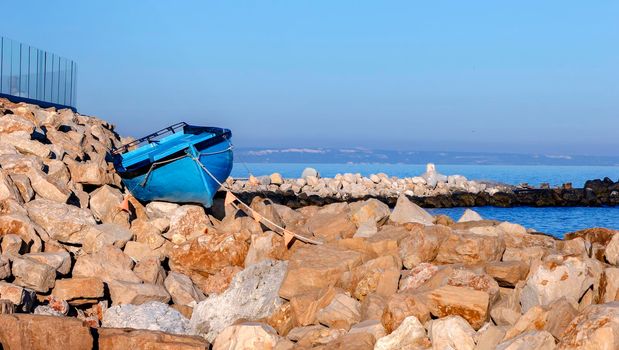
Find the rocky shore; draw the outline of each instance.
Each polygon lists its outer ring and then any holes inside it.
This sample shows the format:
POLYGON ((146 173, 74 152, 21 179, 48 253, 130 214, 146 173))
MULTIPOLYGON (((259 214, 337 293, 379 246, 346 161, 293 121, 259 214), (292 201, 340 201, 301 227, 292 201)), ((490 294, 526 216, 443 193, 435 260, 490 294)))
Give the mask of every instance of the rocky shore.
POLYGON ((278 172, 268 176, 253 177, 249 179, 229 179, 228 184, 235 194, 246 201, 250 201, 255 197, 267 198, 276 203, 295 208, 311 205, 323 205, 341 202, 351 202, 373 198, 393 206, 402 194, 418 205, 425 208, 489 206, 505 207, 524 206, 542 207, 547 206, 586 206, 619 205, 619 181, 615 182, 608 178, 587 181, 582 188, 573 188, 571 182, 552 189, 547 183, 537 188, 524 184, 516 186, 497 183, 472 181, 460 175, 445 176, 437 172, 433 164, 428 164, 426 173, 420 176, 404 178, 390 177, 385 174, 373 174, 367 178, 359 174, 339 174, 332 178, 321 178, 315 169, 307 168, 302 177, 297 179, 284 179, 278 172))
MULTIPOLYGON (((311 238, 320 244, 308 244, 296 239, 289 242, 248 215, 220 202, 213 208, 162 202, 140 203, 132 199, 125 207, 123 187, 109 160, 108 149, 123 142, 110 125, 102 120, 63 110, 44 109, 0 99, 0 341, 4 349, 303 349, 619 349, 619 237, 615 231, 597 228, 567 234, 564 241, 540 234, 513 223, 484 220, 469 209, 457 223, 445 216, 434 217, 410 200, 407 193, 393 194, 393 209, 380 200, 363 196, 325 205, 287 206, 254 195, 250 206, 263 217, 299 235, 311 238)), ((317 174, 305 174, 305 184, 272 176, 267 180, 253 179, 251 186, 277 186, 279 191, 288 184, 292 192, 324 196, 317 174)), ((359 178, 353 182, 341 175, 341 188, 359 188, 359 178)), ((475 186, 469 181, 453 179, 455 185, 470 189, 475 186)), ((379 175, 369 179, 375 185, 390 179, 379 175)), ((229 182, 235 192, 241 193, 246 186, 229 182)), ((479 192, 494 196, 491 188, 479 186, 479 192)))

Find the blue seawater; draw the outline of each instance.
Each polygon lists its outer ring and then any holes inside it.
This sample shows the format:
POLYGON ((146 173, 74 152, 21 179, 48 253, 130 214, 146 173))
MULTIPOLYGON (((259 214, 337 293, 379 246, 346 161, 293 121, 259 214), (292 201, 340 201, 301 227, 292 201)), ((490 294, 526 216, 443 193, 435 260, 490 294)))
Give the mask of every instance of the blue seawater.
MULTIPOLYGON (((479 213, 485 219, 489 219, 517 223, 527 228, 532 228, 539 232, 543 232, 554 236, 560 238, 566 233, 593 227, 604 227, 612 229, 619 229, 619 207, 515 207, 509 208, 487 207, 473 207, 472 209, 479 213)), ((466 208, 433 208, 428 210, 432 215, 444 214, 449 216, 456 220, 461 216, 466 208)))
MULTIPOLYGON (((561 238, 565 233, 592 227, 605 227, 619 230, 619 207, 545 207, 541 208, 529 207, 499 208, 495 207, 473 207, 483 218, 518 223, 528 228, 532 228, 561 238)), ((586 180, 608 177, 615 181, 619 180, 619 166, 529 166, 507 165, 460 165, 436 164, 438 172, 449 175, 460 174, 471 180, 484 180, 516 185, 522 183, 537 185, 545 182, 555 186, 569 181, 576 187, 581 187, 586 180)), ((365 176, 375 173, 385 173, 390 176, 405 177, 417 176, 425 172, 425 164, 308 164, 286 163, 235 163, 232 173, 232 177, 248 177, 248 171, 255 176, 266 175, 277 172, 288 178, 298 178, 305 167, 312 167, 318 170, 323 177, 332 177, 339 173, 360 173, 365 176)), ((434 214, 446 214, 457 220, 466 208, 441 208, 429 210, 434 214)))

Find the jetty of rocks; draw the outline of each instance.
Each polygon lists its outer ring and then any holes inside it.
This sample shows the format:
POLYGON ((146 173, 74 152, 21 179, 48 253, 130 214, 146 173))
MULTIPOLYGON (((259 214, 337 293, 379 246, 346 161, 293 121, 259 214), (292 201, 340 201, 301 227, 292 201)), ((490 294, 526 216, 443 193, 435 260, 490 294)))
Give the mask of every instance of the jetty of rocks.
POLYGON ((373 198, 393 206, 401 195, 407 196, 409 200, 424 208, 439 208, 485 206, 507 207, 522 206, 542 207, 555 206, 612 206, 619 205, 619 181, 615 182, 608 178, 587 181, 582 188, 573 188, 571 182, 552 189, 547 183, 535 188, 525 183, 516 186, 493 182, 469 180, 460 175, 445 176, 437 172, 433 164, 428 164, 428 171, 420 176, 401 178, 391 177, 383 173, 371 175, 367 177, 358 174, 339 174, 332 178, 321 178, 315 169, 307 168, 302 177, 294 179, 285 179, 278 173, 246 179, 228 179, 228 185, 238 196, 249 202, 255 197, 267 198, 276 203, 295 208, 311 205, 323 205, 341 202, 351 202, 373 198))
MULTIPOLYGON (((0 99, 0 343, 3 349, 375 349, 619 349, 619 237, 614 230, 595 228, 567 234, 564 240, 533 232, 517 224, 485 220, 469 209, 457 223, 445 216, 433 216, 401 194, 392 208, 375 198, 294 209, 257 196, 249 205, 265 219, 318 243, 308 244, 296 239, 289 242, 254 219, 223 203, 210 209, 195 205, 158 202, 142 203, 132 200, 124 206, 125 191, 109 160, 109 149, 123 142, 109 123, 67 110, 45 109, 0 99)), ((316 175, 306 174, 307 181, 320 181, 316 175)))

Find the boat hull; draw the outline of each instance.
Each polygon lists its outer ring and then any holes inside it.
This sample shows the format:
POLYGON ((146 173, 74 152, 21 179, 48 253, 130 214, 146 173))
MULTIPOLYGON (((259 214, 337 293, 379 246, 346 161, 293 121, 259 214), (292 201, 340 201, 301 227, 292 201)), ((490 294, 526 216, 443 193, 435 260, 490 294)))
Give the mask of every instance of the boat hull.
MULTIPOLYGON (((227 179, 231 172, 233 164, 233 154, 229 137, 222 139, 220 143, 206 142, 188 143, 185 148, 178 150, 168 156, 141 167, 141 171, 119 171, 123 183, 127 189, 134 197, 143 202, 158 201, 164 201, 184 203, 194 203, 209 207, 213 205, 213 198, 223 182, 227 179)), ((155 147, 165 148, 167 146, 163 143, 155 147)), ((122 170, 126 169, 118 167, 122 170)))

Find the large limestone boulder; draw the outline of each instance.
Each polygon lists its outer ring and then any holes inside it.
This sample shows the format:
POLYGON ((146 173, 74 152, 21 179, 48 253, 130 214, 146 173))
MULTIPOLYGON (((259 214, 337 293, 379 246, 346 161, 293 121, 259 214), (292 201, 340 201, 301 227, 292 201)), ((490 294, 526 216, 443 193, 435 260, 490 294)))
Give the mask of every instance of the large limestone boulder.
POLYGON ((129 229, 129 213, 121 209, 121 204, 123 200, 123 195, 119 190, 108 185, 104 185, 91 193, 89 203, 90 208, 95 217, 100 221, 104 223, 108 223, 117 224, 125 228, 129 229))
POLYGON ((424 228, 414 228, 410 231, 410 235, 406 236, 399 244, 399 254, 402 260, 403 264, 407 269, 411 269, 420 264, 430 262, 434 260, 438 253, 440 245, 444 239, 451 234, 451 230, 444 226, 437 225, 424 228))
POLYGON ((475 339, 476 331, 470 326, 466 320, 459 316, 451 316, 449 317, 443 318, 431 321, 430 325, 428 329, 428 334, 432 342, 433 349, 474 350, 476 344, 475 339))
MULTIPOLYGON (((386 300, 384 304, 379 300, 375 301, 378 307, 382 323, 388 334, 398 328, 407 317, 413 316, 421 322, 427 322, 430 318, 430 313, 427 300, 420 295, 415 293, 396 293, 386 300)), ((363 312, 365 308, 362 308, 362 312, 367 314, 371 305, 364 303, 367 311, 363 312)), ((367 298, 366 300, 371 300, 371 298, 367 298)))
POLYGON ((237 320, 242 319, 253 320, 267 317, 276 311, 282 302, 278 295, 278 291, 286 272, 287 263, 280 261, 264 261, 246 268, 235 276, 227 290, 219 295, 211 295, 199 303, 194 309, 191 320, 191 327, 195 333, 203 336, 208 340, 212 342, 221 331, 232 324, 237 320))
POLYGON ((221 331, 214 341, 212 350, 234 350, 257 349, 274 349, 279 339, 276 331, 268 325, 256 322, 246 322, 239 324, 230 326, 221 331))
POLYGON ((41 158, 46 158, 50 156, 51 150, 49 146, 39 142, 31 139, 29 134, 25 132, 16 132, 8 134, 2 134, 2 142, 5 143, 10 144, 16 148, 20 153, 25 154, 29 154, 34 155, 41 158))
POLYGON ((591 305, 584 309, 582 313, 573 320, 564 332, 560 340, 558 349, 582 349, 591 350, 595 349, 606 350, 615 349, 619 348, 619 302, 610 302, 610 303, 595 305, 591 305))
POLYGON ((343 293, 336 294, 328 305, 317 312, 316 317, 319 322, 331 328, 339 328, 349 330, 353 324, 359 323, 361 316, 360 311, 361 305, 357 300, 343 293))
POLYGON ((204 294, 197 288, 193 284, 191 280, 188 276, 173 271, 168 274, 164 282, 164 285, 166 289, 171 296, 174 303, 178 305, 188 305, 194 302, 199 302, 206 298, 204 294))
POLYGON ((206 233, 211 224, 210 220, 206 215, 204 210, 201 206, 195 205, 183 205, 175 209, 175 210, 170 219, 170 226, 169 230, 170 234, 175 234, 186 237, 190 237, 194 234, 206 233))
POLYGON ((546 331, 537 331, 533 330, 522 334, 519 336, 510 340, 505 341, 497 345, 496 350, 552 350, 556 348, 554 336, 546 331))
POLYGON ((497 262, 490 262, 485 267, 485 271, 496 280, 501 286, 508 287, 513 287, 518 282, 525 279, 529 271, 529 264, 522 261, 499 261, 497 262))
POLYGON ((290 300, 294 296, 303 294, 316 289, 322 289, 328 286, 333 285, 338 281, 344 272, 349 271, 362 263, 363 254, 355 251, 335 247, 328 245, 321 245, 317 246, 305 246, 300 248, 294 252, 289 261, 287 273, 279 291, 279 294, 282 298, 290 300))
POLYGON ((157 301, 167 303, 170 301, 170 295, 164 287, 160 285, 145 283, 140 283, 121 281, 112 281, 107 283, 112 301, 114 305, 125 304, 135 304, 137 305, 152 301, 157 301))
POLYGON ((379 224, 383 223, 389 216, 391 212, 388 206, 384 203, 376 199, 372 198, 364 201, 355 202, 350 204, 351 219, 354 224, 358 227, 367 222, 373 222, 379 224))
POLYGON ((248 245, 244 240, 236 239, 233 233, 212 233, 200 236, 180 245, 172 247, 169 257, 170 270, 189 275, 193 282, 205 289, 201 286, 206 278, 219 272, 224 268, 230 266, 243 266, 248 249, 248 245))
POLYGON ((585 293, 595 282, 594 274, 591 267, 584 258, 576 257, 568 257, 564 259, 561 256, 550 259, 534 268, 530 274, 525 286, 522 292, 520 300, 524 312, 536 305, 547 305, 557 299, 564 297, 575 305, 585 293))
POLYGON ((14 132, 24 132, 29 135, 32 134, 36 126, 33 122, 25 118, 15 114, 7 114, 0 117, 0 134, 10 134, 14 132))
POLYGON ((69 253, 65 251, 60 251, 56 252, 41 252, 24 254, 23 257, 37 261, 48 265, 54 268, 59 274, 64 275, 68 274, 71 269, 71 257, 69 253))
POLYGON ((42 198, 60 203, 65 203, 70 198, 71 192, 64 183, 58 181, 54 181, 52 177, 48 176, 38 169, 30 169, 26 174, 26 175, 33 190, 36 194, 42 198))
POLYGON ((350 212, 347 206, 342 206, 339 204, 333 204, 323 208, 307 219, 306 224, 307 229, 315 236, 323 239, 327 241, 333 241, 342 238, 351 238, 355 233, 357 228, 350 218, 350 212), (342 207, 341 210, 332 210, 333 205, 334 206, 342 207))
POLYGON ((82 250, 86 253, 94 253, 106 246, 114 246, 122 249, 133 237, 133 233, 123 226, 115 224, 102 224, 98 225, 89 226, 81 232, 82 236, 82 250))
POLYGON ((96 303, 98 299, 104 297, 104 286, 102 280, 96 277, 77 277, 73 278, 61 279, 56 280, 52 294, 55 298, 66 301, 71 305, 79 305, 96 303))
POLYGON ((399 258, 391 255, 386 255, 368 261, 362 265, 354 268, 351 272, 350 277, 350 285, 347 287, 355 298, 362 300, 370 293, 375 293, 382 296, 389 297, 397 291, 398 287, 398 282, 400 278, 400 272, 402 264, 399 258))
POLYGON ((425 225, 433 225, 434 217, 425 210, 409 200, 405 195, 401 195, 398 199, 393 211, 388 218, 393 222, 401 224, 413 222, 414 223, 419 223, 425 225))
POLYGON ((462 216, 456 221, 460 223, 463 222, 480 221, 484 219, 478 213, 471 209, 466 209, 462 216))
POLYGON ((13 234, 18 236, 30 247, 30 251, 33 252, 41 251, 42 247, 41 239, 35 229, 35 225, 25 214, 17 213, 9 213, 11 214, 0 215, 0 235, 6 236, 8 234, 13 234))
POLYGON ((437 317, 444 317, 452 315, 458 315, 462 317, 476 330, 480 328, 485 323, 488 318, 488 313, 490 297, 488 292, 472 289, 474 288, 445 285, 427 293, 428 305, 431 313, 437 317))
POLYGON ((12 273, 15 278, 15 284, 35 290, 35 291, 45 293, 54 286, 56 274, 56 270, 51 266, 29 258, 15 257, 12 263, 12 273))
POLYGON ((348 333, 350 334, 345 334, 332 341, 328 343, 323 346, 317 347, 315 349, 325 350, 329 349, 338 350, 370 350, 374 349, 375 338, 372 334, 366 333, 360 333, 352 334, 348 333))
POLYGON ((618 266, 619 266, 619 234, 615 233, 610 240, 610 241, 606 247, 604 254, 605 257, 608 262, 613 265, 618 266))
POLYGON ((88 227, 97 224, 91 213, 87 210, 70 205, 56 202, 44 199, 35 199, 25 205, 31 220, 43 228, 49 235, 53 239, 61 242, 70 243, 81 243, 85 232, 88 227))
POLYGON ((443 242, 440 247, 435 261, 442 264, 461 263, 469 264, 482 263, 501 260, 505 247, 505 243, 501 236, 490 236, 461 232, 457 232, 450 235, 443 242))
POLYGON ((131 258, 123 253, 119 248, 112 246, 107 246, 95 253, 83 255, 78 257, 72 271, 72 277, 97 277, 107 283, 117 280, 138 283, 142 281, 132 270, 134 263, 131 258))
POLYGON ((415 349, 422 349, 427 348, 430 344, 430 342, 426 335, 426 330, 417 318, 413 316, 408 316, 403 321, 396 330, 395 330, 390 334, 381 338, 376 341, 374 349, 379 350, 415 349))
POLYGON ((83 162, 71 161, 70 159, 65 161, 69 169, 71 176, 71 180, 75 183, 91 185, 98 185, 113 184, 114 180, 113 173, 109 171, 109 167, 104 158, 98 158, 83 162))
POLYGON ((126 328, 122 329, 110 328, 98 328, 98 345, 100 350, 116 350, 139 349, 175 350, 179 349, 188 350, 203 350, 208 349, 209 345, 203 338, 199 337, 166 333, 158 331, 146 330, 141 329, 139 330, 126 328))
POLYGON ((69 317, 61 317, 37 315, 25 314, 11 314, 13 315, 2 314, 0 317, 0 343, 6 349, 44 349, 55 350, 78 349, 89 349, 93 348, 93 339, 89 328, 80 319, 69 317))
POLYGON ((151 301, 140 305, 130 305, 132 304, 112 306, 103 313, 102 323, 102 327, 119 328, 147 329, 150 330, 176 334, 189 334, 189 320, 182 315, 178 311, 163 303, 155 301, 151 301))

